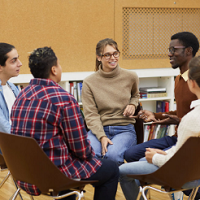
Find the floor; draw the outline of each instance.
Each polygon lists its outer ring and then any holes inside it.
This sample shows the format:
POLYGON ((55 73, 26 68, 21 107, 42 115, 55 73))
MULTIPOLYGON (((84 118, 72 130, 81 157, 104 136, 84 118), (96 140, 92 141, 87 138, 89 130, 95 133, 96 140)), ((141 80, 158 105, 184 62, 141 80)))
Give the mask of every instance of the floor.
MULTIPOLYGON (((2 187, 0 190, 0 200, 6 200, 10 199, 10 198, 15 191, 16 189, 13 182, 11 176, 2 187)), ((151 191, 150 195, 151 199, 152 200, 163 200, 170 199, 168 195, 164 194, 161 194, 154 191, 151 191)), ((84 196, 85 196, 85 200, 92 200, 93 198, 93 194, 94 190, 92 186, 91 185, 87 185, 85 188, 86 192, 84 196)), ((125 200, 125 198, 121 189, 121 188, 119 184, 116 196, 116 200, 125 200)), ((36 200, 48 200, 52 199, 52 198, 41 195, 33 198, 36 200)), ((7 170, 3 170, 5 171, 0 172, 0 180, 1 182, 6 175, 8 171, 7 170)), ((23 191, 21 191, 21 194, 23 198, 23 200, 28 200, 31 198, 23 191)), ((18 195, 17 200, 20 200, 20 198, 18 195)), ((187 198, 186 199, 185 195, 183 199, 186 200, 187 198)))

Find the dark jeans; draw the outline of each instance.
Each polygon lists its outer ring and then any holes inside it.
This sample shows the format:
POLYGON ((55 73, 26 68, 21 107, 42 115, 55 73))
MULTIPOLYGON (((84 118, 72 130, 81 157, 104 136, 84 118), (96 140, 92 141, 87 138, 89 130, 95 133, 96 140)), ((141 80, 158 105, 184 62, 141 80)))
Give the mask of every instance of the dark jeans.
POLYGON ((165 136, 165 137, 158 139, 153 139, 149 141, 136 145, 131 147, 125 152, 124 157, 127 162, 133 162, 138 161, 142 158, 146 156, 145 155, 146 148, 155 148, 160 149, 162 150, 172 146, 176 144, 177 140, 177 137, 173 136, 165 136))
MULTIPOLYGON (((102 166, 98 169, 96 173, 91 176, 91 177, 87 179, 82 179, 85 180, 98 180, 98 182, 93 184, 94 188, 95 186, 94 200, 115 200, 115 197, 117 189, 119 176, 119 169, 116 163, 113 161, 105 159, 101 159, 102 163, 102 166)), ((73 195, 62 199, 65 200, 75 200, 75 195, 73 195)), ((63 193, 64 195, 64 191, 59 194, 63 193)))

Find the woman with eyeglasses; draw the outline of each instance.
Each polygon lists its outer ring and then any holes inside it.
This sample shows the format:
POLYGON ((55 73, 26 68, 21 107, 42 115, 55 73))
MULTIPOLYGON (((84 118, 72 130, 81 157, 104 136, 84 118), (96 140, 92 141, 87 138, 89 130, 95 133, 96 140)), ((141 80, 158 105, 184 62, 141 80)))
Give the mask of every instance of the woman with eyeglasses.
POLYGON ((130 147, 137 144, 137 139, 134 126, 135 120, 133 116, 138 105, 139 99, 139 95, 138 84, 139 80, 137 75, 135 72, 124 69, 121 68, 118 64, 120 53, 117 43, 113 40, 107 37, 106 39, 99 41, 96 47, 96 72, 86 78, 83 82, 82 95, 83 109, 87 126, 89 127, 88 138, 98 158, 110 159, 114 161, 119 165, 123 164, 124 160, 124 152, 130 147))

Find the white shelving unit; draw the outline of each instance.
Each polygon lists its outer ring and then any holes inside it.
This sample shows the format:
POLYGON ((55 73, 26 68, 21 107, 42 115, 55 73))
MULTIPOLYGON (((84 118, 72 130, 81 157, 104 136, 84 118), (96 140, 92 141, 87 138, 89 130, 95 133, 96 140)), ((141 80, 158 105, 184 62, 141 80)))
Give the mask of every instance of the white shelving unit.
POLYGON ((173 110, 174 106, 174 77, 178 75, 179 73, 179 69, 165 68, 160 68, 158 69, 147 69, 135 70, 139 77, 139 87, 165 87, 167 90, 167 96, 165 97, 150 98, 144 99, 140 99, 141 103, 142 101, 143 109, 144 109, 156 112, 156 101, 161 100, 167 100, 170 102, 170 106, 169 109, 172 110, 173 110))
MULTIPOLYGON (((142 101, 143 109, 153 111, 151 112, 156 112, 156 101, 163 100, 167 100, 171 103, 169 109, 172 110, 174 109, 174 77, 178 75, 179 73, 179 69, 165 68, 157 68, 155 69, 134 69, 134 70, 137 74, 139 78, 139 87, 166 87, 167 91, 167 96, 165 97, 150 98, 144 99, 140 99, 140 103, 142 101)), ((64 72, 66 73, 62 73, 62 78, 60 84, 63 88, 69 91, 69 82, 74 81, 83 81, 86 77, 90 75, 95 72, 64 72)), ((30 81, 33 77, 31 74, 21 74, 17 77, 14 77, 9 80, 15 84, 22 85, 24 86, 24 87, 28 85, 30 81)), ((172 126, 170 131, 170 135, 173 134, 174 130, 173 126, 172 126)))
MULTIPOLYGON (((138 74, 139 80, 139 87, 166 87, 167 91, 167 96, 165 97, 150 98, 144 99, 140 99, 140 101, 143 105, 143 109, 151 110, 151 111, 155 112, 156 110, 156 101, 161 100, 168 100, 170 103, 170 110, 173 110, 174 106, 174 77, 178 75, 179 73, 179 69, 163 68, 157 68, 155 69, 136 69, 132 70, 134 71, 138 74)), ((69 91, 69 82, 74 81, 83 81, 86 77, 90 75, 95 72, 65 72, 67 73, 62 73, 62 78, 60 84, 63 88, 69 91)), ((21 74, 17 77, 14 77, 9 80, 15 84, 17 84, 27 86, 32 78, 33 78, 31 74, 21 74)))
MULTIPOLYGON (((165 68, 157 68, 155 69, 136 69, 132 70, 134 71, 138 74, 139 80, 139 87, 166 87, 167 91, 167 96, 165 97, 151 98, 144 99, 140 99, 140 103, 141 101, 144 109, 156 112, 156 101, 161 100, 167 100, 171 103, 169 109, 172 110, 174 109, 174 77, 178 75, 179 73, 179 69, 165 68)), ((95 72, 65 72, 67 73, 62 73, 62 78, 60 84, 63 88, 69 91, 69 82, 74 81, 83 81, 86 77, 90 75, 95 72)), ((24 87, 28 85, 31 79, 33 78, 31 74, 20 74, 18 77, 14 77, 9 80, 15 84, 23 85, 24 87)), ((173 129, 170 133, 171 134, 173 133, 173 129)))

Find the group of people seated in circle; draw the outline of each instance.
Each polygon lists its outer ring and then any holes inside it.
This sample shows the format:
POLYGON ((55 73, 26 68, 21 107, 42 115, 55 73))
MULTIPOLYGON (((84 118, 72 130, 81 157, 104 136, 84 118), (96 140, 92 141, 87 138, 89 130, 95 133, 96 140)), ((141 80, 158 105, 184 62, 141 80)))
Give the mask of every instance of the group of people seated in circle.
MULTIPOLYGON (((164 113, 155 113, 142 109, 138 114, 134 115, 139 103, 139 78, 135 72, 120 67, 118 63, 120 54, 117 43, 113 39, 107 38, 99 41, 96 46, 96 68, 94 73, 83 80, 82 95, 83 108, 85 119, 81 115, 80 108, 75 98, 58 84, 61 80, 62 69, 59 60, 51 47, 43 47, 35 49, 30 53, 28 65, 33 78, 27 87, 20 91, 8 80, 12 77, 18 76, 22 65, 16 48, 12 45, 5 43, 0 43, 0 132, 34 138, 52 162, 69 178, 85 180, 99 180, 93 184, 95 191, 93 200, 114 200, 119 181, 126 200, 135 200, 139 192, 139 182, 127 176, 129 174, 147 174, 155 171, 164 164, 173 156, 189 137, 200 137, 200 131, 199 114, 200 106, 200 56, 195 57, 200 45, 197 38, 192 32, 179 32, 171 36, 168 55, 170 63, 173 69, 180 68, 180 75, 176 76, 174 92, 177 106, 177 110, 164 113), (151 140, 137 145, 137 137, 135 129, 136 117, 146 122, 152 122, 158 124, 176 124, 175 135, 151 140), (86 131, 84 119, 90 131, 86 131)), ((21 181, 17 184, 29 194, 39 195, 40 191, 38 187, 21 181)), ((182 188, 190 188, 196 184, 200 184, 199 181, 186 183, 182 188)), ((65 198, 67 200, 75 200, 77 196, 73 195, 65 198)), ((60 191, 61 194, 69 191, 60 191)), ((200 198, 197 193, 196 199, 200 198)))

